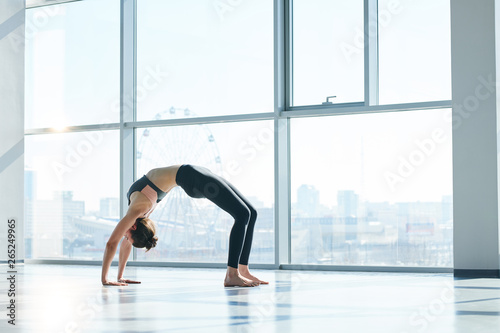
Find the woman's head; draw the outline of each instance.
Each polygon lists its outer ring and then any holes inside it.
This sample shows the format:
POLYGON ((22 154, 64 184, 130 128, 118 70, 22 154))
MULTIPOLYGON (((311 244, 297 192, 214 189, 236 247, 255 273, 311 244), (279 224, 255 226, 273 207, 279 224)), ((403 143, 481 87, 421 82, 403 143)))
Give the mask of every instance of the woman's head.
POLYGON ((156 232, 156 228, 154 222, 148 218, 138 218, 135 223, 136 229, 130 229, 130 233, 132 237, 133 242, 132 246, 139 248, 147 248, 146 252, 150 250, 151 248, 155 247, 157 242, 158 238, 155 234, 156 232))

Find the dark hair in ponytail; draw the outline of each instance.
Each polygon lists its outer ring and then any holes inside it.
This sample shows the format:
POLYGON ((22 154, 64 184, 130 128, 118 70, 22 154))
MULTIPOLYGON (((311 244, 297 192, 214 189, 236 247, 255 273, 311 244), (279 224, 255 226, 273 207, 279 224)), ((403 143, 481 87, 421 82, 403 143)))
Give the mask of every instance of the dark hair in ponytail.
POLYGON ((139 248, 146 248, 146 252, 152 248, 156 246, 158 239, 155 235, 156 229, 154 222, 148 218, 138 218, 136 221, 136 230, 130 230, 133 241, 133 246, 139 248))

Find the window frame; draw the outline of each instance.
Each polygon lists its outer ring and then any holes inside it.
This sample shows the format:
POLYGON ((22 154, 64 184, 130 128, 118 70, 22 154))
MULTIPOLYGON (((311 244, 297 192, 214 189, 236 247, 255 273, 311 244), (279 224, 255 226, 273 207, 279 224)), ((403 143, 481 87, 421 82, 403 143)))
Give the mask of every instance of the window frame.
MULTIPOLYGON (((273 0, 274 86, 274 112, 253 114, 246 114, 165 120, 136 121, 137 54, 137 4, 138 0, 120 0, 120 100, 121 104, 120 123, 66 127, 63 131, 50 128, 25 129, 25 135, 38 135, 56 132, 98 131, 105 129, 120 129, 120 212, 122 217, 127 208, 126 195, 129 184, 133 182, 136 168, 135 135, 136 129, 160 126, 170 126, 263 120, 273 120, 275 126, 274 141, 275 161, 274 165, 275 209, 274 223, 275 243, 275 264, 255 264, 253 268, 295 270, 300 269, 366 271, 451 273, 453 268, 446 267, 412 267, 305 265, 291 264, 291 236, 290 119, 300 117, 366 114, 377 112, 395 112, 417 110, 452 108, 452 100, 447 100, 385 105, 379 105, 378 16, 378 0, 364 0, 364 32, 365 36, 364 59, 364 102, 320 105, 292 106, 293 76, 293 0, 273 0), (375 25, 376 29, 369 28, 375 25)), ((221 268, 227 267, 225 263, 204 263, 150 262, 137 261, 137 253, 135 247, 130 266, 151 266, 221 268)), ((56 262, 99 265, 100 261, 43 260, 31 259, 25 261, 31 263, 52 263, 56 262)), ((53 5, 55 1, 33 0, 28 2, 26 8, 53 5)), ((87 0, 62 0, 57 3, 87 0)))

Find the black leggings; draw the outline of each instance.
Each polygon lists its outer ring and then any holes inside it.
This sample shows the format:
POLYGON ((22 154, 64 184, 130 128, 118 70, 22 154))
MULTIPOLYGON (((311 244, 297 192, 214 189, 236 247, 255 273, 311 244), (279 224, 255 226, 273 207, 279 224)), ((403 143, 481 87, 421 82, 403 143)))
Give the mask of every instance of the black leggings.
POLYGON ((235 220, 230 234, 229 245, 228 266, 238 269, 238 263, 244 265, 248 265, 255 222, 257 217, 257 213, 255 209, 241 193, 223 178, 216 175, 206 168, 203 167, 186 164, 180 167, 176 176, 176 181, 177 185, 181 186, 190 197, 197 198, 206 198, 231 215, 235 220))

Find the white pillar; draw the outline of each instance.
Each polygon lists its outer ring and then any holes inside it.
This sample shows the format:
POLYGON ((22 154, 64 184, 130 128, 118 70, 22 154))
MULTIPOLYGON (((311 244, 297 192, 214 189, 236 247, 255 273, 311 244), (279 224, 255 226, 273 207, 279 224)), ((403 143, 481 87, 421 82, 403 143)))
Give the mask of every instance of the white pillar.
POLYGON ((24 0, 11 0, 7 1, 0 1, 0 130, 0 248, 0 262, 7 261, 8 220, 15 220, 15 245, 16 263, 24 259, 24 239, 23 235, 24 211, 24 41, 25 5, 24 0))
POLYGON ((499 212, 498 207, 499 199, 497 131, 497 103, 495 82, 497 77, 495 31, 495 0, 472 1, 468 0, 451 0, 451 33, 453 124, 453 192, 454 214, 454 268, 455 276, 498 277, 500 260, 499 251, 499 212))

